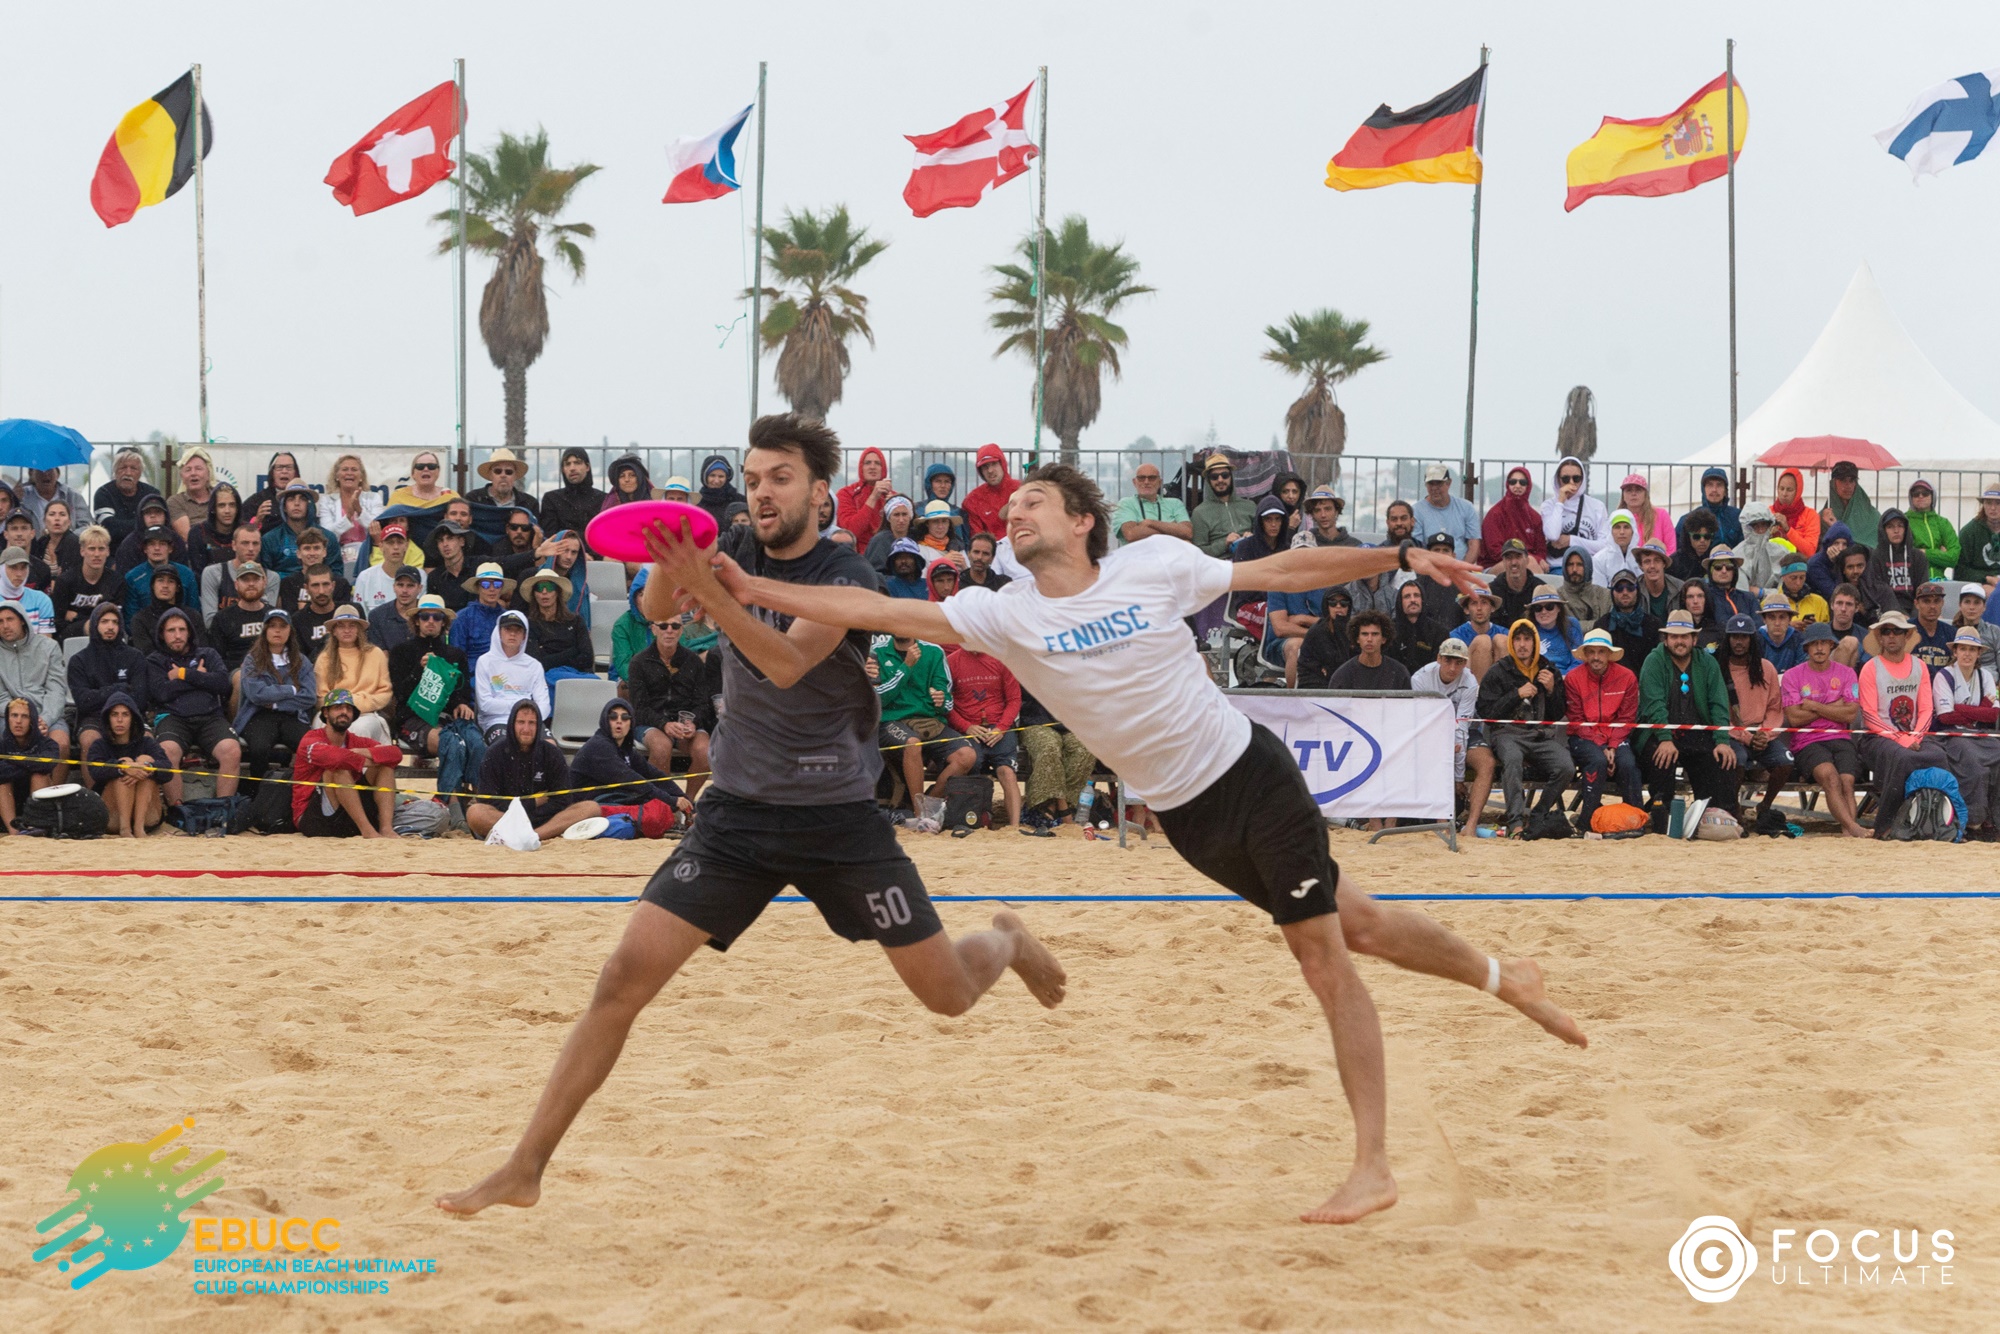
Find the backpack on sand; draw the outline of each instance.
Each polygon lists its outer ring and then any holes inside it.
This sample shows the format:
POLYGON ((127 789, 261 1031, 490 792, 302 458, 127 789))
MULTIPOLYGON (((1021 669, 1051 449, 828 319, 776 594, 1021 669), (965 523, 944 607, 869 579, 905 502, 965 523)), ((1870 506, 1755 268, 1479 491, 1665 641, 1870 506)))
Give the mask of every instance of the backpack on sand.
POLYGON ((981 775, 963 775, 947 780, 944 793, 945 807, 940 824, 940 830, 977 829, 989 822, 993 795, 993 778, 981 775))
POLYGON ((78 784, 64 784, 35 793, 20 809, 16 823, 23 832, 38 831, 55 838, 93 838, 102 835, 109 825, 109 809, 97 793, 78 784))
POLYGON ((1896 815, 1892 829, 1892 837, 1900 841, 1956 841, 1962 831, 1949 800, 1939 789, 1927 787, 1918 790, 1906 800, 1896 815))

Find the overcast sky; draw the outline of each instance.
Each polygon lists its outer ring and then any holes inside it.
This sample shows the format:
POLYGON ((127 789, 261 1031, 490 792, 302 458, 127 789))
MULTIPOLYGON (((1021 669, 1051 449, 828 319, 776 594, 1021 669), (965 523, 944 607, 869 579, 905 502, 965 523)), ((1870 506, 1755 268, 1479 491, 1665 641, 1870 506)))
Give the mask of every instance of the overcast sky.
MULTIPOLYGON (((1597 391, 1602 458, 1679 459, 1727 430, 1724 184, 1661 200, 1598 199, 1564 215, 1564 157, 1605 116, 1664 115, 1720 70, 1731 34, 1752 120, 1737 184, 1742 415, 1748 415, 1801 358, 1864 259, 1921 348, 1979 408, 2000 417, 2000 360, 1991 353, 2000 150, 1920 186, 1871 139, 1925 87, 2000 63, 2000 9, 1961 2, 1917 25, 1880 4, 1805 4, 1617 12, 1595 4, 1425 6, 1294 4, 1074 3, 661 6, 630 4, 428 6, 355 0, 332 11, 240 4, 16 6, 0 53, 5 246, 0 246, 0 414, 55 418, 101 441, 196 430, 193 189, 108 231, 88 207, 89 177, 117 117, 199 59, 217 132, 207 178, 211 429, 227 440, 448 444, 453 421, 450 275, 426 216, 449 205, 449 189, 355 220, 321 182, 330 161, 388 112, 468 62, 471 143, 545 125, 557 159, 604 166, 577 194, 572 217, 598 225, 585 282, 552 281, 552 338, 530 377, 531 442, 710 446, 740 441, 748 406, 742 306, 750 191, 702 205, 662 206, 667 142, 711 130, 754 96, 757 59, 770 61, 767 213, 842 203, 891 247, 861 276, 879 346, 856 348, 848 393, 830 417, 849 445, 1026 443, 1031 367, 992 357, 984 291, 1033 216, 1032 180, 1011 182, 978 207, 914 220, 902 202, 911 133, 933 131, 1051 71, 1049 215, 1082 212, 1100 236, 1123 239, 1158 292, 1125 312, 1131 348, 1085 446, 1184 445, 1214 428, 1224 443, 1259 448, 1278 430, 1295 385, 1258 358, 1264 325, 1324 304, 1369 321, 1390 358, 1342 390, 1353 453, 1457 453, 1463 432, 1471 188, 1415 184, 1341 195, 1323 186, 1325 161, 1379 102, 1409 107, 1465 77, 1490 43, 1477 439, 1481 454, 1545 454, 1571 384, 1597 391)), ((472 439, 488 447, 502 438, 500 379, 480 348, 474 323, 470 388, 472 439)))

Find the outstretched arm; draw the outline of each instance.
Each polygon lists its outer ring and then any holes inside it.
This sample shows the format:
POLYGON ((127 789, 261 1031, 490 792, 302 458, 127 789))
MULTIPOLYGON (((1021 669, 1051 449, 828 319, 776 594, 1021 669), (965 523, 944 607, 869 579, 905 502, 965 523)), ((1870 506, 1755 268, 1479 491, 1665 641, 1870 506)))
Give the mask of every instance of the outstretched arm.
POLYGON ((939 604, 907 598, 892 598, 873 591, 850 586, 798 585, 748 575, 725 556, 716 576, 726 591, 740 602, 834 626, 912 637, 943 646, 961 642, 939 604))
MULTIPOLYGON (((1267 557, 1235 565, 1230 588, 1236 591, 1268 591, 1307 592, 1368 577, 1399 568, 1397 548, 1314 547, 1289 549, 1267 557)), ((1484 590, 1487 585, 1479 566, 1415 546, 1408 549, 1410 571, 1467 592, 1484 590)))

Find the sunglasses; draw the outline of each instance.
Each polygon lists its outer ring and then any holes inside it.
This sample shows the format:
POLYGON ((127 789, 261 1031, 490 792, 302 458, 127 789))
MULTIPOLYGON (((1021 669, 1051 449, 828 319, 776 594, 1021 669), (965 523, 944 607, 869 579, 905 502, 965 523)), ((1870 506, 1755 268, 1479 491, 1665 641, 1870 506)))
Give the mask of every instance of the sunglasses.
POLYGON ((484 589, 490 588, 497 589, 503 587, 505 582, 504 579, 483 579, 477 581, 477 587, 484 589))
POLYGON ((434 472, 438 471, 440 465, 436 463, 414 463, 412 466, 412 472, 434 472))
POLYGON ((1581 483, 1583 479, 1581 474, 1565 473, 1557 475, 1559 483, 1581 483))
POLYGON ((515 532, 532 532, 534 527, 530 524, 522 523, 509 523, 505 525, 506 531, 515 532))
POLYGON ((428 611, 417 613, 415 620, 421 623, 427 621, 442 622, 446 619, 443 614, 437 612, 428 611))
POLYGON ((1526 489, 1530 487, 1530 482, 1526 479, 1510 479, 1506 484, 1509 489, 1526 489))

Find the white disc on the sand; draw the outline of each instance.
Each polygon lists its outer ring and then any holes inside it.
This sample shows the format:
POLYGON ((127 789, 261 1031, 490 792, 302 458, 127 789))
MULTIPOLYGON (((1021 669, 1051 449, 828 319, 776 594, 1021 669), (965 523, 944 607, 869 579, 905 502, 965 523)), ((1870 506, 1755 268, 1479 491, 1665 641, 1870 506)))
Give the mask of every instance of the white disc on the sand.
POLYGON ((54 800, 73 795, 83 790, 81 783, 65 783, 47 786, 30 794, 33 799, 54 800))
POLYGON ((588 840, 597 838, 611 826, 608 817, 598 816, 583 819, 563 831, 562 838, 572 840, 588 840))

